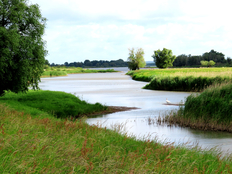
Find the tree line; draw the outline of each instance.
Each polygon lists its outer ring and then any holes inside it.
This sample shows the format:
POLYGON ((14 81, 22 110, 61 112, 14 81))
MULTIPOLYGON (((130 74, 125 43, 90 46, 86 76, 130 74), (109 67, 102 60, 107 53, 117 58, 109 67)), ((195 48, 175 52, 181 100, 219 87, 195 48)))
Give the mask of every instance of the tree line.
POLYGON ((207 52, 201 55, 193 56, 191 54, 187 55, 184 54, 177 56, 173 63, 173 66, 176 67, 191 66, 195 66, 202 65, 201 61, 209 61, 207 62, 213 61, 217 64, 229 64, 229 66, 232 62, 232 59, 229 57, 228 56, 226 60, 225 57, 226 56, 222 53, 212 50, 209 52, 207 52))
POLYGON ((123 61, 125 60, 119 59, 117 60, 113 60, 109 61, 105 60, 98 60, 100 61, 96 60, 90 61, 91 60, 86 60, 83 62, 72 62, 70 63, 66 62, 63 64, 54 64, 56 63, 49 64, 49 62, 45 63, 48 65, 53 66, 58 66, 75 67, 83 67, 81 68, 90 67, 88 68, 94 67, 92 68, 99 67, 126 67, 128 66, 128 62, 123 61))

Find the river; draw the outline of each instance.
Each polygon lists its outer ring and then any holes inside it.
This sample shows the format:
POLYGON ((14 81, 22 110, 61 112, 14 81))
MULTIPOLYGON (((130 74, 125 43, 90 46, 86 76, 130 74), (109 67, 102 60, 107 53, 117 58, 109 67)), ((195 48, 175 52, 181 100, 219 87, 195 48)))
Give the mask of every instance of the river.
POLYGON ((97 124, 111 129, 117 125, 123 125, 123 131, 130 135, 136 136, 139 139, 155 139, 164 143, 174 142, 175 145, 182 144, 189 142, 189 146, 196 144, 203 148, 208 148, 217 147, 223 151, 223 153, 232 152, 232 134, 223 132, 199 131, 188 128, 172 127, 166 125, 160 126, 152 122, 154 119, 167 113, 173 110, 177 110, 178 106, 163 105, 167 99, 173 103, 179 103, 185 100, 185 98, 191 94, 190 92, 174 92, 166 91, 146 90, 141 88, 147 84, 147 83, 132 80, 130 76, 125 75, 127 68, 116 68, 116 70, 120 70, 122 72, 114 73, 102 73, 80 74, 69 74, 68 76, 62 77, 42 78, 39 87, 44 90, 61 91, 71 93, 90 103, 94 103, 98 102, 105 105, 112 106, 117 106, 138 107, 140 109, 109 114, 87 119, 88 124, 97 124))

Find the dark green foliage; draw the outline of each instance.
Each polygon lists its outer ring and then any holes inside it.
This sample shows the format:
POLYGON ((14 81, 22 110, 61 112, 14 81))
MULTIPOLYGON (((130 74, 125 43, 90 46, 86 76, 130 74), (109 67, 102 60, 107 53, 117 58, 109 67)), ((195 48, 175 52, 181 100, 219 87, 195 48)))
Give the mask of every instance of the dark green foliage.
POLYGON ((164 68, 171 67, 174 65, 172 64, 176 58, 177 57, 172 54, 172 50, 170 50, 165 48, 164 47, 162 51, 160 50, 154 51, 154 54, 152 56, 154 59, 154 61, 157 67, 160 68, 164 68))
POLYGON ((205 121, 210 120, 214 120, 218 122, 219 123, 224 123, 226 124, 231 122, 232 120, 232 84, 226 84, 224 85, 218 85, 210 87, 203 92, 199 95, 190 95, 187 99, 185 103, 185 105, 183 117, 190 117, 196 119, 204 119, 205 121))
MULTIPOLYGON (((177 67, 190 66, 198 66, 198 68, 201 64, 201 61, 211 61, 211 60, 219 65, 222 64, 224 66, 229 66, 224 63, 226 63, 230 64, 231 60, 230 58, 225 59, 224 54, 218 52, 213 50, 209 51, 211 52, 207 52, 202 55, 193 56, 189 55, 188 56, 183 54, 178 56, 177 57, 173 63, 173 66, 177 67)), ((212 64, 209 66, 213 66, 212 64)))
POLYGON ((221 76, 213 77, 205 77, 199 76, 201 77, 187 76, 182 77, 176 76, 177 77, 163 76, 157 76, 159 77, 154 77, 149 84, 144 87, 146 89, 160 90, 177 91, 201 91, 211 85, 216 84, 220 84, 227 81, 230 81, 230 78, 226 77, 219 77, 221 76))
POLYGON ((203 59, 204 60, 209 61, 211 60, 217 63, 226 63, 226 61, 223 53, 220 53, 216 51, 212 50, 209 52, 207 52, 202 55, 203 59))
POLYGON ((117 59, 119 60, 113 60, 109 61, 105 60, 106 61, 102 60, 98 60, 100 61, 96 60, 90 61, 91 60, 86 60, 83 62, 70 62, 72 63, 65 62, 65 63, 60 65, 52 63, 51 66, 59 66, 74 67, 91 68, 91 67, 95 68, 96 67, 127 67, 128 65, 128 63, 121 59, 117 59))
POLYGON ((11 92, 7 93, 2 97, 0 97, 0 101, 4 103, 14 103, 14 105, 19 105, 23 107, 29 107, 34 108, 50 113, 59 118, 62 118, 83 116, 83 115, 105 110, 108 108, 98 103, 94 104, 89 104, 86 102, 81 100, 75 96, 74 95, 63 92, 49 91, 30 91, 27 93, 22 93, 16 94, 11 92))
POLYGON ((38 87, 38 82, 43 71, 43 67, 45 62, 45 58, 44 58, 47 53, 45 49, 45 43, 42 39, 42 35, 44 34, 44 31, 46 19, 42 17, 38 5, 28 5, 26 0, 1 0, 0 3, 0 83, 1 81, 0 90, 0 96, 4 90, 10 90, 15 92, 26 91, 28 90, 28 86, 31 85, 34 89, 38 87))

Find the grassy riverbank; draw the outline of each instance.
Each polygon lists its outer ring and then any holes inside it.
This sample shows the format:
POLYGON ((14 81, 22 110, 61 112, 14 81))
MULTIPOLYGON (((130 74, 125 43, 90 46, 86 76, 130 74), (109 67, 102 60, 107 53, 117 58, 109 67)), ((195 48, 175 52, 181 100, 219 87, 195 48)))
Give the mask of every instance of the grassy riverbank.
POLYGON ((177 124, 181 126, 189 127, 197 129, 223 131, 232 132, 232 83, 227 84, 215 85, 210 87, 205 90, 200 94, 193 94, 186 98, 185 107, 180 109, 177 113, 174 113, 164 118, 165 122, 169 122, 171 124, 177 124))
POLYGON ((98 125, 88 126, 83 119, 73 121, 65 119, 59 119, 54 117, 49 112, 41 111, 46 117, 41 117, 33 116, 24 112, 24 108, 20 108, 21 112, 10 109, 11 103, 8 108, 5 104, 0 104, 0 172, 3 173, 227 173, 232 172, 232 163, 231 158, 220 158, 220 155, 213 151, 202 151, 198 148, 188 149, 184 147, 175 147, 171 144, 161 144, 155 141, 140 141, 132 137, 128 137, 127 134, 119 134, 123 129, 123 125, 114 125, 114 132, 98 125))
POLYGON ((211 85, 216 84, 220 84, 226 82, 231 82, 232 76, 232 68, 180 68, 176 69, 154 69, 134 71, 130 71, 126 74, 133 76, 131 77, 135 80, 150 82, 150 83, 143 88, 147 89, 159 90, 178 91, 201 91, 211 85))
POLYGON ((86 73, 101 73, 114 72, 118 72, 113 69, 101 70, 85 69, 79 67, 75 68, 61 68, 63 67, 59 68, 58 67, 56 68, 49 68, 44 71, 41 77, 47 77, 62 76, 66 76, 68 74, 86 73))
POLYGON ((77 117, 79 117, 90 114, 97 113, 102 111, 106 111, 108 108, 104 106, 99 103, 94 104, 90 104, 85 101, 80 100, 79 98, 71 94, 65 93, 66 92, 50 91, 46 91, 40 90, 38 91, 30 91, 27 93, 22 93, 16 94, 12 92, 10 92, 6 93, 3 97, 0 97, 0 103, 4 103, 19 111, 22 111, 32 116, 36 116, 41 115, 42 117, 46 117, 47 113, 54 116, 58 118, 77 117))

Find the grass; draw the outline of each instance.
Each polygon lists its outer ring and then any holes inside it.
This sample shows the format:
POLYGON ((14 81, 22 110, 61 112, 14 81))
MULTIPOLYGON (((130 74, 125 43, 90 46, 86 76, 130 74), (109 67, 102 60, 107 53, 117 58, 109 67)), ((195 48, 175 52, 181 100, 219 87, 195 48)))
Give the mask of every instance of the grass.
POLYGON ((114 72, 118 72, 113 69, 101 70, 85 69, 79 67, 75 68, 60 68, 56 67, 58 68, 49 68, 44 71, 41 77, 45 77, 62 76, 66 76, 68 74, 85 73, 101 73, 114 72))
POLYGON ((185 107, 179 109, 178 113, 173 113, 163 118, 163 122, 167 122, 172 125, 177 124, 181 126, 194 128, 197 129, 208 130, 223 131, 232 132, 232 86, 231 82, 226 84, 214 85, 209 87, 200 94, 193 94, 187 97, 185 104, 185 107))
POLYGON ((220 84, 226 82, 230 82, 232 78, 232 68, 180 68, 176 69, 154 69, 134 71, 130 71, 126 74, 133 76, 131 77, 135 80, 150 82, 150 83, 143 88, 147 89, 159 90, 178 91, 201 91, 211 85, 216 84, 220 84))
MULTIPOLYGON (((90 114, 102 111, 107 110, 107 107, 102 105, 99 103, 94 104, 90 104, 85 101, 80 100, 79 98, 71 94, 65 93, 66 92, 49 91, 45 91, 39 90, 41 91, 30 91, 27 93, 22 93, 16 94, 12 92, 8 92, 2 97, 0 97, 0 103, 6 103, 6 104, 11 106, 17 110, 19 110, 27 113, 33 116, 40 115, 46 113, 53 115, 58 118, 76 117, 80 117, 87 114, 90 114)), ((47 114, 44 115, 47 116, 47 114)))
POLYGON ((214 151, 202 151, 196 147, 190 149, 180 146, 175 147, 171 144, 163 144, 159 143, 155 140, 137 140, 133 137, 128 137, 126 133, 122 133, 123 125, 115 125, 112 131, 98 125, 89 125, 85 123, 84 119, 79 119, 74 121, 62 119, 58 119, 51 116, 47 118, 41 118, 32 116, 21 111, 20 112, 12 109, 3 104, 0 104, 0 172, 3 173, 232 173, 232 163, 231 158, 222 157, 214 151))

